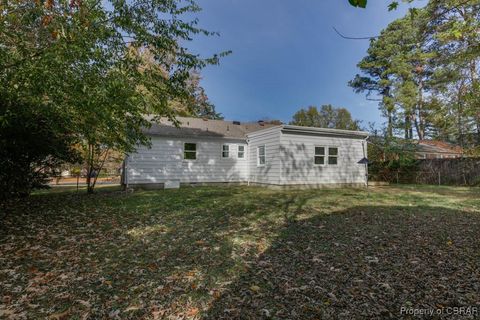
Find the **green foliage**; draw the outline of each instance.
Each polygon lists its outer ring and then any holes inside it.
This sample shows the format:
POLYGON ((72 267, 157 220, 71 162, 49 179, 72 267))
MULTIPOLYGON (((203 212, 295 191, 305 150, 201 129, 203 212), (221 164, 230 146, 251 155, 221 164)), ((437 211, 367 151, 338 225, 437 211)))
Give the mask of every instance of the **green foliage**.
MULTIPOLYGON (((367 4, 367 0, 348 0, 350 4, 351 5, 355 7, 366 8, 367 4)), ((392 1, 388 6, 388 10, 390 11, 395 10, 398 8, 399 4, 399 2, 397 1, 392 1)), ((414 1, 415 0, 401 0, 404 2, 410 3, 414 1)))
POLYGON ((480 4, 476 1, 442 0, 431 0, 425 8, 412 11, 403 18, 392 22, 377 38, 372 40, 366 56, 358 65, 363 74, 356 75, 349 84, 357 93, 364 92, 368 99, 378 100, 381 111, 387 119, 386 131, 390 137, 402 133, 406 139, 417 138, 421 140, 428 138, 440 139, 458 143, 465 147, 480 143, 480 118, 477 111, 480 99, 477 93, 479 74, 480 57, 478 28, 480 27, 480 4))
POLYGON ((376 181, 383 181, 393 183, 412 183, 412 181, 415 181, 415 177, 419 169, 419 161, 411 159, 406 161, 398 160, 391 160, 384 162, 373 162, 369 164, 369 179, 376 181))
POLYGON ((368 157, 371 162, 379 162, 392 161, 409 162, 415 159, 415 152, 417 147, 416 143, 411 140, 405 139, 401 139, 394 137, 390 137, 385 134, 381 136, 373 134, 369 137, 368 150, 368 157))
POLYGON ((16 112, 10 112, 11 108, 8 101, 1 99, 0 104, 0 111, 2 115, 0 125, 0 202, 10 198, 28 195, 33 189, 45 187, 48 177, 65 162, 73 162, 78 160, 78 154, 72 146, 75 142, 75 137, 65 125, 64 119, 60 118, 55 115, 45 116, 34 106, 24 105, 16 106, 16 112))
POLYGON ((290 124, 294 125, 315 127, 330 128, 349 130, 360 130, 360 121, 353 119, 349 111, 344 108, 335 108, 331 105, 323 105, 319 111, 314 105, 307 108, 309 109, 301 109, 294 114, 290 124))
POLYGON ((396 10, 398 7, 399 3, 396 1, 394 1, 390 3, 388 7, 389 11, 396 10))
POLYGON ((178 116, 194 117, 198 117, 217 120, 223 119, 222 114, 217 112, 213 103, 209 99, 203 87, 200 85, 201 77, 198 72, 192 72, 187 82, 187 88, 189 95, 185 98, 175 99, 169 103, 178 116))
MULTIPOLYGON (((132 152, 137 144, 149 144, 148 138, 143 134, 143 128, 151 126, 145 114, 175 118, 175 111, 170 104, 172 100, 190 100, 192 93, 188 81, 193 70, 200 70, 207 65, 218 63, 220 57, 229 53, 202 58, 187 49, 184 44, 198 34, 210 36, 215 34, 198 27, 198 20, 186 21, 181 18, 201 10, 193 0, 122 1, 118 0, 103 1, 88 0, 84 1, 48 0, 27 2, 11 1, 3 3, 0 12, 0 96, 10 102, 1 110, 0 119, 19 113, 24 105, 35 107, 36 113, 27 120, 35 122, 39 119, 62 119, 74 138, 90 150, 115 150, 121 152, 132 152)), ((201 109, 211 113, 213 108, 205 98, 201 109)), ((92 161, 87 159, 87 164, 92 171, 92 161)))
POLYGON ((355 7, 366 8, 367 2, 367 0, 349 0, 349 3, 353 6, 355 7))

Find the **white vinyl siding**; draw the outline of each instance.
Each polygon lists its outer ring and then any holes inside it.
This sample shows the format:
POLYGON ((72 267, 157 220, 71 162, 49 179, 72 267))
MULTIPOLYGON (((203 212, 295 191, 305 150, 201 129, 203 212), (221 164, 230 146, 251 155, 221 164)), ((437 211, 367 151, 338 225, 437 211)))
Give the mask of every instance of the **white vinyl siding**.
POLYGON ((249 145, 247 146, 248 151, 249 181, 255 183, 279 185, 280 183, 280 160, 279 156, 280 148, 280 130, 276 129, 271 129, 253 133, 248 135, 249 145), (261 166, 258 166, 258 159, 257 154, 259 146, 265 146, 265 165, 261 166))
MULTIPOLYGON (((151 142, 151 148, 143 146, 138 147, 137 152, 129 155, 127 172, 129 184, 163 183, 170 180, 177 180, 183 183, 194 182, 246 182, 248 177, 248 162, 242 159, 238 160, 236 157, 222 158, 221 151, 226 139, 190 139, 159 137, 152 137, 151 142), (184 159, 184 143, 196 143, 196 160, 192 160, 184 159)), ((230 146, 230 150, 236 150, 237 142, 231 140, 230 146)))
POLYGON ((209 138, 151 137, 151 148, 143 146, 138 147, 137 152, 129 155, 126 169, 128 184, 164 183, 170 181, 178 181, 182 183, 223 182, 248 182, 275 185, 315 185, 338 184, 363 184, 365 177, 365 166, 357 163, 364 157, 364 139, 358 138, 309 133, 305 134, 282 131, 279 126, 248 134, 245 140, 218 138, 209 138))
POLYGON ((281 160, 281 183, 287 185, 302 185, 313 184, 323 185, 334 184, 360 184, 364 183, 365 175, 365 166, 357 163, 364 157, 362 138, 357 138, 338 137, 315 135, 307 135, 283 133, 281 137, 281 151, 279 156, 281 160), (324 154, 324 165, 316 164, 315 158, 324 154), (323 146, 325 150, 316 149, 323 146))

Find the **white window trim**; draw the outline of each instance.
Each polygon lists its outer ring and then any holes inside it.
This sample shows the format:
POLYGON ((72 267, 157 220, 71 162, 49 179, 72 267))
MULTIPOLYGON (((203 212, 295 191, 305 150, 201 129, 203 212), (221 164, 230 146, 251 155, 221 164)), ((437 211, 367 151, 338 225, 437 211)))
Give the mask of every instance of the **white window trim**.
POLYGON ((246 159, 246 146, 244 145, 237 145, 237 159, 246 159), (243 157, 239 157, 240 152, 244 153, 243 154, 243 157), (239 151, 240 146, 241 147, 243 147, 243 151, 239 151))
POLYGON ((257 151, 257 167, 263 167, 265 166, 267 162, 267 158, 266 145, 260 145, 256 147, 257 151), (259 150, 262 146, 264 149, 264 156, 263 156, 265 159, 264 164, 260 164, 260 155, 259 150))
POLYGON ((328 147, 323 145, 315 145, 314 148, 314 155, 313 160, 314 166, 318 166, 319 167, 327 165, 328 161, 328 147), (315 157, 317 157, 318 156, 323 156, 324 158, 324 163, 322 164, 316 164, 315 161, 315 157), (319 147, 324 148, 324 154, 322 155, 317 155, 315 151, 316 151, 315 149, 319 147))
POLYGON ((196 142, 184 142, 183 145, 183 150, 182 155, 183 161, 196 161, 198 158, 198 143, 196 142), (185 154, 186 152, 193 153, 193 151, 186 151, 185 146, 187 144, 195 144, 195 152, 194 150, 195 155, 195 159, 187 159, 185 158, 185 154))
POLYGON ((222 144, 221 149, 221 157, 222 159, 226 159, 231 158, 231 148, 229 144, 222 144), (226 157, 223 156, 223 154, 224 152, 228 152, 228 156, 226 157), (227 146, 228 147, 228 151, 224 151, 224 146, 227 146))
POLYGON ((327 165, 332 166, 337 166, 339 165, 340 155, 340 148, 335 146, 329 146, 327 152, 326 161, 327 165), (329 153, 329 149, 332 148, 337 149, 337 155, 335 156, 330 156, 329 153), (330 157, 338 159, 336 164, 329 164, 329 159, 330 157))

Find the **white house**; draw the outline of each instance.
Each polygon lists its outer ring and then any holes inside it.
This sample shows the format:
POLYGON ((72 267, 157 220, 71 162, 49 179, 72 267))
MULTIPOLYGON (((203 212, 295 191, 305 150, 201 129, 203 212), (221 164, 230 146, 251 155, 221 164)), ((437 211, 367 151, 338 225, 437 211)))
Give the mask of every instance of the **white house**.
POLYGON ((123 183, 130 187, 176 187, 182 184, 227 183, 257 184, 277 186, 304 186, 315 187, 339 185, 360 186, 365 184, 366 165, 359 163, 366 155, 368 134, 365 132, 285 125, 272 125, 261 122, 255 123, 242 123, 234 121, 210 120, 195 118, 178 118, 181 127, 176 127, 168 120, 162 119, 159 124, 155 124, 146 132, 151 138, 151 148, 140 146, 135 153, 130 154, 125 158, 123 183))

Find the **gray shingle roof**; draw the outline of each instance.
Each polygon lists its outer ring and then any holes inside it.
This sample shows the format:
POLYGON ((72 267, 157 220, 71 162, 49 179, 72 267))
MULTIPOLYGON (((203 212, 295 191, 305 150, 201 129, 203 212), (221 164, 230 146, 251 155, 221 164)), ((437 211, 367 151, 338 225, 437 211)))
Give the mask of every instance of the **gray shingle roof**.
POLYGON ((266 123, 262 125, 258 123, 248 123, 234 124, 233 121, 214 120, 198 118, 184 117, 177 117, 177 119, 180 123, 180 127, 176 127, 173 123, 166 118, 161 118, 159 123, 153 123, 151 128, 145 130, 146 134, 155 136, 188 137, 217 137, 237 139, 246 139, 246 135, 252 132, 261 130, 276 126, 271 124, 266 123))

